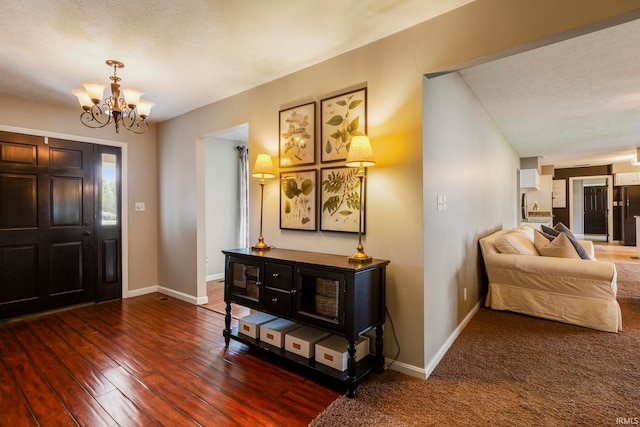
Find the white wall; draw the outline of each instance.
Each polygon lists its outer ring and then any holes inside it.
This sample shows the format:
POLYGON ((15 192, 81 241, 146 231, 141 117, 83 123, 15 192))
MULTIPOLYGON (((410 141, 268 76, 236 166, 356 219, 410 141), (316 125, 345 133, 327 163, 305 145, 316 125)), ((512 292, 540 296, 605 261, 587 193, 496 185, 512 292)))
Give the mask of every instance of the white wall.
POLYGON ((206 216, 206 272, 207 280, 215 279, 224 277, 224 255, 220 251, 238 247, 239 209, 239 153, 236 147, 245 143, 211 137, 204 139, 205 155, 205 190, 206 204, 205 208, 206 216))
MULTIPOLYGON (((424 252, 424 306, 430 308, 424 312, 425 355, 437 355, 443 344, 486 291, 479 279, 477 268, 479 254, 478 239, 496 230, 516 226, 518 219, 518 180, 519 158, 457 72, 424 81, 424 131, 423 162, 425 173, 423 177, 424 252), (447 197, 446 210, 437 210, 437 199, 439 195, 447 197), (463 300, 465 287, 467 291, 467 301, 463 300)), ((430 358, 425 362, 428 372, 434 366, 430 358)))

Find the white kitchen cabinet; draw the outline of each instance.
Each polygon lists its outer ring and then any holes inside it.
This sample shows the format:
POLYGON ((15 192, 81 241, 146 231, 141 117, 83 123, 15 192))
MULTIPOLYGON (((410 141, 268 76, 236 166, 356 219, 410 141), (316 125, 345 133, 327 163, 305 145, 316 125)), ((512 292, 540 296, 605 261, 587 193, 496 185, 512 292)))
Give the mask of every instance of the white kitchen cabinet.
POLYGON ((539 173, 537 169, 524 169, 520 171, 520 187, 524 189, 533 189, 540 190, 540 177, 539 173))
POLYGON ((622 173, 616 173, 614 177, 614 186, 640 185, 640 172, 624 172, 622 173))

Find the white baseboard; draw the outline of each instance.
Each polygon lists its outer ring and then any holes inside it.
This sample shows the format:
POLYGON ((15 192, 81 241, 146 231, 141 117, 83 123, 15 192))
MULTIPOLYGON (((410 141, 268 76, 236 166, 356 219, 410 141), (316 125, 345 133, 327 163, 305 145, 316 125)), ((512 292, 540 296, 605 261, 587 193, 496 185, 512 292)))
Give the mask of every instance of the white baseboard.
POLYGON ((207 283, 209 281, 223 279, 224 277, 224 273, 219 273, 217 274, 207 275, 206 278, 207 283))
POLYGON ((195 305, 200 305, 208 303, 208 296, 197 298, 190 295, 167 288, 159 286, 150 286, 150 287, 129 291, 126 296, 127 298, 139 296, 155 292, 158 292, 195 305))
MULTIPOLYGON (((440 362, 446 353, 464 328, 478 311, 484 299, 481 299, 473 308, 453 332, 448 338, 433 358, 432 358, 424 369, 416 366, 406 364, 396 361, 387 368, 414 377, 422 379, 427 379, 440 362)), ((391 359, 386 359, 386 364, 391 363, 391 359)))
POLYGON ((158 288, 158 292, 195 305, 206 304, 208 301, 208 297, 197 298, 191 295, 186 294, 175 290, 159 286, 158 288))
POLYGON ((411 365, 396 361, 389 366, 388 364, 392 362, 392 359, 385 358, 385 363, 388 365, 388 369, 395 371, 414 377, 422 379, 426 379, 426 373, 424 369, 416 366, 411 365))
POLYGON ((478 311, 482 303, 483 299, 480 299, 477 303, 453 332, 445 342, 435 356, 431 359, 427 365, 425 371, 427 379, 433 371, 449 349, 464 328, 478 311))
POLYGON ((155 292, 158 292, 159 289, 158 286, 150 286, 150 287, 132 290, 129 290, 127 293, 126 298, 129 298, 143 295, 155 292))

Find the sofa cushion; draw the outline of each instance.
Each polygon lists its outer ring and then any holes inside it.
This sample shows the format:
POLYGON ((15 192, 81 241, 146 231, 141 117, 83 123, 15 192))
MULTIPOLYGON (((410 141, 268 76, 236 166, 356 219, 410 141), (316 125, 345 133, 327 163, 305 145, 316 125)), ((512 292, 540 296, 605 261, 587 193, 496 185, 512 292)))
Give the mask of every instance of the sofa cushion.
POLYGON ((504 254, 527 255, 533 255, 538 256, 539 254, 533 242, 532 242, 525 231, 516 231, 497 237, 494 242, 494 245, 497 251, 504 254))
POLYGON ((561 232, 551 241, 545 237, 542 233, 536 230, 534 233, 534 243, 537 250, 542 256, 564 258, 574 258, 579 259, 581 258, 574 246, 568 237, 564 232, 561 232))
POLYGON ((589 260, 591 259, 585 250, 580 244, 574 234, 563 223, 559 222, 552 228, 542 225, 541 229, 545 233, 552 236, 558 236, 563 231, 567 237, 570 241, 574 247, 579 256, 583 259, 589 260))

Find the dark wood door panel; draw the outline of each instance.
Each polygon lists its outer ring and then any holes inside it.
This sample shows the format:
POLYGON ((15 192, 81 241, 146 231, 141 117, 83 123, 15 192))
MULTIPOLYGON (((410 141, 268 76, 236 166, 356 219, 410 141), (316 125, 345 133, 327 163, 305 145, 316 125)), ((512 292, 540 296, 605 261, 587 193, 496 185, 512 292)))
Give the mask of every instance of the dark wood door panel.
POLYGON ((83 179, 79 177, 50 176, 50 196, 51 212, 50 227, 73 226, 82 226, 83 204, 83 179))
POLYGON ((49 255, 49 264, 50 276, 48 288, 50 296, 58 295, 73 292, 84 291, 83 270, 83 247, 82 242, 72 242, 54 243, 50 244, 49 255))
POLYGON ((119 241, 115 239, 102 240, 101 262, 102 266, 102 281, 107 284, 119 281, 119 241))
POLYGON ((22 174, 0 173, 0 228, 5 230, 14 229, 36 228, 38 225, 37 221, 38 217, 37 206, 37 175, 33 174, 22 174))
POLYGON ((37 144, 42 141, 42 137, 31 137, 26 141, 20 138, 16 138, 6 132, 0 132, 0 163, 20 165, 28 165, 35 166, 38 162, 38 148, 37 144), (28 143, 18 143, 17 140, 21 140, 28 143))
POLYGON ((38 299, 40 295, 38 281, 38 249, 36 245, 22 245, 20 246, 10 246, 0 248, 0 305, 15 301, 21 301, 38 299))
POLYGON ((84 151, 80 149, 70 149, 58 147, 51 147, 49 150, 49 166, 53 168, 59 167, 67 169, 75 169, 82 170, 85 162, 85 158, 84 151))

